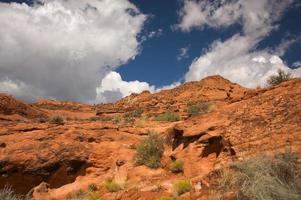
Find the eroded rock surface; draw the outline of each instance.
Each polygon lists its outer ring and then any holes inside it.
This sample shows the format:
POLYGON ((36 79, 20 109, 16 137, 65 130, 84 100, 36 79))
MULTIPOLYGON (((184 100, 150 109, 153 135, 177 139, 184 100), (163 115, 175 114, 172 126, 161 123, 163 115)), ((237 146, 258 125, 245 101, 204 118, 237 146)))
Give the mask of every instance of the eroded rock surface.
POLYGON ((177 180, 187 178, 191 180, 195 189, 185 195, 193 199, 206 199, 206 193, 203 189, 210 185, 210 181, 205 177, 212 171, 239 159, 243 159, 256 155, 283 152, 286 147, 290 147, 300 158, 301 148, 301 79, 294 79, 271 88, 251 90, 232 83, 219 76, 212 76, 201 81, 187 83, 171 90, 167 90, 154 94, 147 92, 139 94, 133 94, 113 104, 100 104, 95 107, 83 104, 44 100, 29 105, 4 94, 0 96, 0 176, 0 188, 7 184, 12 185, 15 190, 22 194, 32 191, 35 199, 66 199, 80 190, 87 191, 89 184, 96 184, 103 199, 156 199, 163 195, 172 193, 172 184, 177 180), (160 168, 155 170, 135 165, 135 145, 146 136, 149 130, 154 130, 165 138, 165 149, 160 168), (187 102, 210 102, 214 107, 208 112, 193 116, 187 113, 187 102), (161 122, 154 120, 157 115, 170 110, 181 115, 181 120, 176 122, 161 122), (37 120, 43 116, 48 116, 61 115, 66 118, 63 126, 37 120), (113 179, 122 187, 121 191, 113 193, 108 192, 103 186, 104 180, 113 179), (169 164, 176 159, 184 161, 184 172, 177 174, 170 173, 169 164), (142 115, 132 117, 125 114, 137 110, 143 110, 142 115))

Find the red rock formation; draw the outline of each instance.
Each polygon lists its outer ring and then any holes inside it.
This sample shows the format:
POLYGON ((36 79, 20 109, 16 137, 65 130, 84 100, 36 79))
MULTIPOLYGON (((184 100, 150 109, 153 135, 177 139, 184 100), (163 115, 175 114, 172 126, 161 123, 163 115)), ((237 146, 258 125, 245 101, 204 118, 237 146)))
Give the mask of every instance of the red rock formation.
POLYGON ((103 104, 97 105, 97 117, 91 106, 82 104, 44 100, 30 106, 5 95, 0 100, 0 105, 15 105, 6 107, 0 106, 2 115, 17 114, 29 119, 27 122, 0 119, 0 188, 7 184, 12 184, 14 189, 21 193, 26 193, 34 187, 40 185, 34 191, 34 199, 64 199, 80 189, 87 191, 89 184, 95 183, 103 199, 156 199, 165 194, 172 193, 172 185, 176 180, 187 178, 192 181, 194 189, 185 195, 193 199, 206 198, 207 191, 200 189, 211 185, 210 181, 206 178, 212 171, 237 160, 260 154, 272 154, 282 152, 289 146, 300 158, 301 146, 301 78, 288 81, 274 87, 263 89, 251 90, 230 82, 219 76, 213 76, 197 82, 186 83, 172 90, 165 90, 155 94, 144 92, 140 94, 133 94, 113 104, 103 104), (165 138, 165 149, 161 164, 161 168, 153 170, 143 166, 136 166, 134 161, 135 151, 135 146, 149 130, 155 130, 165 138), (80 117, 67 120, 64 125, 55 125, 47 123, 38 123, 31 119, 44 111, 49 115, 57 114, 80 117), (187 102, 210 102, 214 107, 207 113, 191 116, 187 114, 187 102), (179 122, 159 122, 154 120, 155 116, 167 110, 172 110, 180 114, 182 118, 179 122), (122 190, 116 193, 109 193, 103 186, 104 181, 110 178, 121 184, 122 190), (184 173, 174 174, 169 171, 169 165, 174 158, 181 159, 184 163, 184 173), (137 109, 144 110, 141 117, 125 117, 124 114, 137 109))

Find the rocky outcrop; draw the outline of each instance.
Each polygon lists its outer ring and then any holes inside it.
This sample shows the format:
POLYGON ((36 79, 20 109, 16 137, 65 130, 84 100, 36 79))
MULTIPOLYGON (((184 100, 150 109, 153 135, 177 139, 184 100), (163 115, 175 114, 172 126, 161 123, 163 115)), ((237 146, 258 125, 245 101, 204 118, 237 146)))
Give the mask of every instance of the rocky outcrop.
POLYGON ((271 88, 251 90, 230 82, 219 76, 213 76, 198 82, 186 83, 172 90, 167 90, 154 94, 147 92, 139 94, 133 94, 113 104, 103 104, 97 105, 97 117, 91 107, 83 105, 78 109, 68 104, 47 101, 30 106, 21 102, 17 108, 10 107, 9 112, 3 112, 4 116, 15 112, 21 115, 19 109, 24 107, 52 115, 58 112, 63 115, 88 116, 84 118, 67 120, 64 125, 54 125, 47 122, 39 123, 31 120, 32 114, 22 114, 30 121, 8 121, 0 119, 0 188, 10 183, 17 192, 24 194, 31 190, 36 200, 49 199, 63 199, 81 190, 86 191, 91 183, 96 184, 103 199, 156 199, 163 195, 172 193, 172 185, 177 180, 186 178, 191 180, 194 188, 190 193, 184 194, 192 199, 206 198, 207 191, 203 190, 211 184, 207 177, 211 172, 224 166, 234 161, 262 154, 272 154, 282 152, 288 147, 300 158, 301 146, 301 79, 293 79, 271 88), (155 130, 165 139, 164 154, 161 163, 161 168, 155 170, 135 165, 135 148, 137 143, 145 137, 149 130, 155 130), (209 111, 193 116, 187 114, 187 102, 209 102, 215 107, 209 111), (153 117, 170 109, 182 116, 181 120, 176 122, 157 122, 153 117), (177 174, 170 173, 169 166, 174 159, 181 159, 184 163, 184 172, 177 174), (108 192, 103 186, 106 179, 114 180, 121 186, 122 190, 115 193, 108 192), (143 110, 142 116, 134 117, 130 120, 126 119, 124 114, 138 109, 143 110), (119 116, 118 120, 111 118, 105 120, 100 117, 105 116, 119 116))
POLYGON ((0 93, 0 115, 17 115, 28 118, 44 118, 48 115, 46 113, 33 106, 30 105, 18 100, 13 97, 3 93, 0 93))

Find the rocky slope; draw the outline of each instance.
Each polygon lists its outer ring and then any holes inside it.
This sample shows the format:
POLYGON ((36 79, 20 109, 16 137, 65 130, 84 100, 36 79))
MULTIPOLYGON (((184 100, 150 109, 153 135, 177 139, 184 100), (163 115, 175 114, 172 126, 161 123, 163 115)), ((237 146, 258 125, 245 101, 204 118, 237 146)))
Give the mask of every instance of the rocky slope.
POLYGON ((190 179, 194 188, 183 196, 192 199, 208 199, 207 190, 211 183, 208 174, 234 161, 262 154, 271 154, 283 152, 285 148, 290 147, 300 158, 301 148, 301 78, 293 79, 271 88, 251 90, 240 86, 218 76, 212 76, 197 82, 190 82, 171 90, 167 90, 154 94, 147 92, 139 94, 133 94, 113 104, 102 104, 91 106, 83 104, 45 100, 29 105, 14 99, 4 94, 0 96, 0 135, 0 189, 8 184, 12 185, 13 189, 22 194, 31 191, 35 199, 67 199, 80 192, 88 190, 89 185, 95 184, 102 199, 157 199, 161 196, 171 194, 173 183, 178 180, 190 179), (149 130, 153 130, 159 133, 165 140, 163 157, 161 161, 161 167, 155 170, 144 166, 137 166, 134 161, 136 144, 143 139, 149 130), (156 120, 157 116, 168 111, 177 113, 181 116, 181 120, 173 122, 162 122, 156 120), (170 172, 169 165, 174 158, 181 159, 184 163, 184 173, 174 174, 170 172), (103 184, 106 179, 114 179, 123 188, 118 192, 110 193, 104 188, 103 184), (187 112, 188 106, 205 103, 211 106, 206 112, 196 115, 187 112), (52 124, 39 119, 58 114, 65 117, 65 121, 63 125, 52 124))

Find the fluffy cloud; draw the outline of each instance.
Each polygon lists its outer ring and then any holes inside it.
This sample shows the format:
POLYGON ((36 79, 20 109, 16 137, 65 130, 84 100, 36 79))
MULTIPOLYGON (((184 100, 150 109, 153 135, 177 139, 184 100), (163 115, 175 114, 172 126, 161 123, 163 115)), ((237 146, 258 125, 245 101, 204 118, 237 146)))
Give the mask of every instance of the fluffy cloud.
POLYGON ((81 101, 93 101, 96 97, 95 89, 107 73, 134 58, 139 52, 139 42, 136 37, 140 32, 146 18, 134 5, 127 0, 88 0, 42 0, 32 5, 13 3, 0 3, 0 82, 0 89, 8 91, 12 94, 31 101, 39 96, 81 101))
POLYGON ((154 91, 154 86, 150 86, 147 82, 131 81, 129 82, 123 81, 119 73, 113 71, 106 75, 106 76, 102 81, 100 86, 96 88, 97 94, 97 101, 100 102, 113 102, 118 100, 133 93, 139 93, 145 90, 154 91))
POLYGON ((102 103, 114 102, 122 98, 131 94, 132 93, 141 93, 141 92, 146 90, 151 92, 152 93, 167 89, 171 89, 180 85, 180 82, 176 82, 169 85, 164 86, 157 88, 154 86, 150 85, 146 82, 134 81, 124 81, 119 73, 112 71, 102 80, 102 81, 100 85, 96 88, 97 98, 97 102, 104 102, 102 103))
POLYGON ((280 19, 283 13, 288 7, 292 5, 293 0, 282 1, 266 0, 257 0, 247 1, 243 0, 231 1, 202 1, 186 0, 180 13, 181 21, 177 27, 184 31, 189 31, 194 28, 202 28, 205 26, 216 28, 225 28, 233 24, 238 23, 242 24, 242 33, 237 33, 230 38, 224 41, 217 40, 212 44, 203 55, 193 61, 185 77, 186 81, 197 80, 201 79, 209 75, 213 75, 218 74, 223 76, 246 87, 255 87, 259 85, 263 85, 267 77, 276 72, 279 68, 290 71, 295 75, 299 75, 299 72, 289 69, 279 56, 283 55, 286 48, 295 41, 283 42, 276 51, 272 51, 267 49, 256 51, 257 44, 272 32, 271 31, 277 28, 276 22, 280 19))

